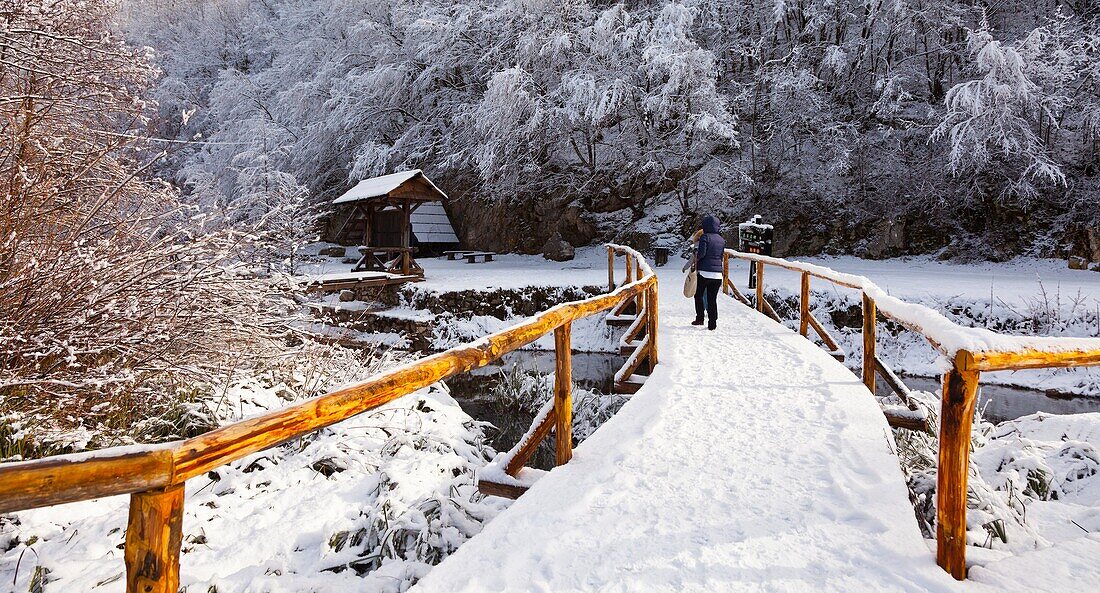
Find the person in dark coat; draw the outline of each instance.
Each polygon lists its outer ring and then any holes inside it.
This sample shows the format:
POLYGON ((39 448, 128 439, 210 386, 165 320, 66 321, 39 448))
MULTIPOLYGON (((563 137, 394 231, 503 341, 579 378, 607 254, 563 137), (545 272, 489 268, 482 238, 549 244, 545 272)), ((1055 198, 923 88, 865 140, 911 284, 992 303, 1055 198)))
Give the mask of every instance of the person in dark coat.
POLYGON ((698 239, 695 256, 695 265, 698 276, 695 297, 696 318, 692 325, 703 325, 705 310, 708 320, 708 330, 716 330, 717 316, 717 296, 722 287, 723 277, 723 261, 725 246, 725 241, 720 232, 719 222, 714 216, 708 215, 703 218, 701 232, 697 232, 698 239))

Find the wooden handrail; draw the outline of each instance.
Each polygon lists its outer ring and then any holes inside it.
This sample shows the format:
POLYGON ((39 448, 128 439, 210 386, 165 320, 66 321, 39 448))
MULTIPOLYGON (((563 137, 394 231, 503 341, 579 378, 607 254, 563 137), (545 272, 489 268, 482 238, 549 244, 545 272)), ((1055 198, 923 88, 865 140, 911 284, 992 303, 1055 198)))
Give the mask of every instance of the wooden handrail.
MULTIPOLYGON (((866 277, 842 273, 820 266, 756 254, 727 250, 724 256, 724 284, 739 294, 729 277, 729 257, 745 260, 756 267, 757 282, 756 291, 757 309, 765 313, 770 308, 764 296, 764 265, 771 265, 800 273, 801 278, 800 297, 799 334, 807 336, 807 326, 814 328, 834 354, 840 349, 809 310, 809 278, 814 277, 861 292, 863 355, 861 378, 868 390, 874 393, 876 377, 881 376, 902 399, 907 399, 909 389, 876 354, 876 317, 880 314, 923 336, 948 359, 951 369, 944 374, 941 406, 937 482, 937 563, 958 580, 966 579, 966 509, 971 433, 980 371, 1013 370, 1100 365, 1100 339, 1002 336, 988 330, 961 326, 930 308, 906 302, 889 295, 866 277)), ((920 429, 924 424, 914 422, 914 427, 920 429)))
MULTIPOLYGON (((122 447, 22 462, 0 463, 0 513, 4 513, 121 494, 132 494, 126 544, 127 592, 176 593, 178 579, 184 481, 218 467, 378 407, 444 379, 488 365, 504 355, 554 332, 558 364, 554 401, 560 410, 571 405, 571 366, 569 330, 572 322, 614 308, 623 302, 640 299, 655 306, 657 278, 641 254, 627 247, 609 244, 609 264, 613 267, 615 253, 627 256, 627 283, 615 289, 613 270, 609 270, 609 293, 578 301, 561 304, 496 333, 404 365, 350 386, 253 418, 227 425, 190 439, 151 446, 122 447)), ((559 433, 556 458, 563 463, 571 456, 571 419, 567 413, 557 413, 544 430, 555 424, 559 433)), ((656 362, 655 325, 648 342, 651 364, 656 362)))

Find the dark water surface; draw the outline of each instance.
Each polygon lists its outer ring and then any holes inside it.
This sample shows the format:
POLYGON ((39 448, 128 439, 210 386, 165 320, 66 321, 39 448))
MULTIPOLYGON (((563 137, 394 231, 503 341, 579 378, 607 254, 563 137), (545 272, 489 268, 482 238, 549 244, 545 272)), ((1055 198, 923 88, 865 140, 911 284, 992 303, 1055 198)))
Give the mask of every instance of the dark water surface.
MULTIPOLYGON (((1089 412, 1100 412, 1100 397, 1066 395, 1037 389, 1031 389, 990 384, 979 384, 978 407, 986 420, 997 423, 1040 412, 1055 414, 1069 414, 1089 412)), ((910 389, 936 393, 941 387, 941 379, 937 377, 903 376, 902 380, 910 389)), ((891 394, 890 388, 880 380, 877 386, 878 395, 883 396, 891 394)))
MULTIPOLYGON (((490 438, 490 444, 499 451, 509 450, 529 428, 534 418, 532 413, 494 400, 491 391, 501 378, 501 373, 517 366, 526 371, 537 371, 543 374, 552 374, 555 367, 555 353, 543 351, 514 351, 504 356, 500 362, 446 380, 451 393, 466 413, 477 420, 490 422, 500 431, 490 438)), ((1100 411, 1100 397, 1071 396, 1034 389, 982 384, 979 389, 979 408, 987 420, 996 423, 1039 412, 1069 414, 1100 411)), ((574 353, 572 359, 573 380, 581 387, 603 393, 612 393, 614 375, 624 362, 625 357, 606 353, 574 353)), ((903 376, 902 380, 911 389, 936 393, 941 387, 939 377, 903 376)), ((529 464, 547 470, 553 466, 553 450, 549 438, 529 464)), ((877 385, 878 396, 890 395, 890 390, 881 379, 877 385)))
MULTIPOLYGON (((504 406, 490 395, 493 388, 500 380, 502 371, 507 371, 516 366, 526 371, 537 371, 542 374, 553 374, 555 367, 555 353, 543 351, 514 351, 505 355, 500 362, 446 380, 452 395, 466 413, 475 419, 492 423, 500 432, 490 437, 490 445, 499 451, 506 451, 513 447, 528 429, 534 420, 534 414, 519 408, 504 406)), ((616 354, 598 353, 572 353, 572 374, 574 383, 583 388, 606 394, 612 393, 615 372, 625 363, 625 358, 616 354)), ((554 454, 551 439, 547 439, 527 465, 541 469, 551 469, 554 464, 554 454)))

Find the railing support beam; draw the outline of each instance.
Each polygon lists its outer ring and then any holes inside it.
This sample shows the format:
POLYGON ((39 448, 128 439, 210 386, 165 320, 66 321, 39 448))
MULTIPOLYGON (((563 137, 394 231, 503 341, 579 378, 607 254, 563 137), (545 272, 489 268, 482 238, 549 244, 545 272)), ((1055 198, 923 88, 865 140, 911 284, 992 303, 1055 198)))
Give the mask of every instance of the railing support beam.
POLYGON ((756 270, 756 307, 759 312, 764 312, 764 263, 759 260, 755 262, 756 270))
POLYGON ((182 539, 182 521, 184 498, 184 484, 179 484, 162 489, 131 494, 128 523, 125 540, 126 593, 176 593, 179 589, 179 562, 182 539))
POLYGON ((875 303, 867 294, 863 292, 862 299, 863 325, 862 330, 863 343, 862 376, 863 382, 870 392, 875 394, 876 380, 876 372, 875 355, 877 322, 876 321, 877 312, 875 303))
POLYGON ((616 289, 615 280, 615 272, 614 268, 615 264, 615 255, 614 248, 609 245, 607 249, 608 253, 608 292, 612 292, 616 289))
POLYGON ((722 289, 724 294, 729 294, 729 253, 723 253, 723 276, 722 289))
POLYGON ((809 316, 810 280, 809 273, 802 272, 801 277, 800 308, 800 318, 799 333, 804 337, 808 337, 809 316))
POLYGON ((646 324, 649 350, 648 355, 648 371, 652 374, 658 362, 658 342, 657 338, 658 330, 658 304, 657 283, 654 281, 648 290, 648 294, 646 324))
POLYGON ((571 363, 571 323, 567 323, 555 330, 555 342, 556 364, 555 370, 554 413, 556 418, 555 437, 556 465, 563 465, 571 459, 572 453, 572 403, 571 396, 572 386, 571 363))
POLYGON ((969 458, 972 425, 980 372, 960 370, 959 361, 970 353, 960 351, 951 370, 944 377, 941 416, 936 499, 937 515, 937 563, 956 579, 963 580, 966 576, 966 522, 969 458))

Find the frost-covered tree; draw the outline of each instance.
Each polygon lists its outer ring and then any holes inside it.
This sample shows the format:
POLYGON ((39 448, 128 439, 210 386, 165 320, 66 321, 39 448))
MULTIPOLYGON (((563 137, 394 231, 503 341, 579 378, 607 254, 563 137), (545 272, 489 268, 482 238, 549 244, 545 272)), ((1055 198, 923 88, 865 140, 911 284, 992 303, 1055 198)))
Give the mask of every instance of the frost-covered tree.
POLYGON ((180 203, 173 189, 147 175, 162 153, 149 150, 144 126, 154 106, 143 99, 143 91, 156 74, 147 49, 130 46, 113 33, 114 4, 106 0, 59 0, 46 3, 0 2, 0 47, 5 57, 0 68, 0 406, 65 408, 76 418, 89 406, 111 399, 115 410, 150 410, 192 380, 199 382, 229 371, 247 353, 262 349, 275 326, 265 326, 276 309, 261 290, 228 267, 245 238, 231 233, 209 233, 204 225, 208 215, 180 203))
POLYGON ((945 117, 932 136, 933 140, 946 137, 949 142, 948 165, 954 173, 991 173, 1007 182, 1002 195, 1012 195, 1024 200, 1034 197, 1036 190, 1029 181, 1038 180, 1065 185, 1066 177, 1041 135, 1043 125, 1056 126, 1066 98, 1058 94, 1058 84, 1049 92, 1034 81, 1039 52, 1061 49, 1049 47, 1045 28, 1036 29, 1016 48, 995 40, 987 25, 970 32, 969 46, 979 78, 958 84, 947 92, 945 117))

